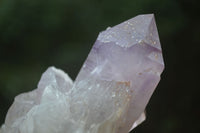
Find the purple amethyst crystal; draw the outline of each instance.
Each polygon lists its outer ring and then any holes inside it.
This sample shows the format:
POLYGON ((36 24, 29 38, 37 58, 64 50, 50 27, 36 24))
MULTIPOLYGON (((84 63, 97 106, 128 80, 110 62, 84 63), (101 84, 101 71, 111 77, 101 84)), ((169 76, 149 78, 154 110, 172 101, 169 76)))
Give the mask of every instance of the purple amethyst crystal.
POLYGON ((164 64, 163 60, 161 47, 155 21, 153 13, 148 15, 140 15, 111 28, 108 28, 104 31, 100 33, 92 49, 81 70, 76 80, 76 82, 83 79, 83 78, 90 77, 100 80, 112 81, 128 83, 130 87, 131 98, 129 106, 128 111, 124 119, 124 126, 119 128, 118 133, 126 133, 130 129, 133 124, 140 116, 144 116, 142 114, 150 98, 160 79, 160 75, 164 68, 164 64))
POLYGON ((153 13, 146 15, 140 15, 135 17, 116 26, 107 28, 106 30, 100 33, 94 45, 74 83, 71 80, 64 72, 53 67, 49 68, 43 75, 39 83, 38 88, 34 91, 17 96, 7 115, 5 123, 0 130, 0 133, 127 133, 143 121, 145 120, 145 116, 144 111, 147 104, 160 79, 160 75, 164 69, 164 65, 161 47, 155 21, 153 13))

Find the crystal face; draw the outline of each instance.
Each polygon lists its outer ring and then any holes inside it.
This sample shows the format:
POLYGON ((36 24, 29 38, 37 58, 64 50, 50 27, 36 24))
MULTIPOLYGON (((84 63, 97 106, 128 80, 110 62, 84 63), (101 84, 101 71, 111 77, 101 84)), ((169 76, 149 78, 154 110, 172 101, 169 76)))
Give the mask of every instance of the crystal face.
POLYGON ((46 72, 44 72, 36 90, 17 96, 13 104, 8 111, 6 118, 5 123, 0 130, 0 133, 127 133, 139 124, 145 120, 145 114, 143 113, 150 98, 160 79, 160 75, 164 69, 164 65, 159 38, 153 13, 146 15, 140 15, 111 28, 108 28, 104 31, 100 33, 79 74, 74 82, 70 78, 67 74, 60 70, 53 67, 48 68, 46 72))

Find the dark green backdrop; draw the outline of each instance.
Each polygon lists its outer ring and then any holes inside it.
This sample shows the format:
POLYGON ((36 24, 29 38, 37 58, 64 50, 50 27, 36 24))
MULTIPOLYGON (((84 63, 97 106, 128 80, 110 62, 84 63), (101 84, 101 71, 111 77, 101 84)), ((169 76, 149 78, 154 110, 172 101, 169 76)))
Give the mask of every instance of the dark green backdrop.
POLYGON ((121 22, 131 18, 139 14, 154 13, 155 15, 162 45, 166 68, 162 75, 162 79, 147 107, 147 120, 140 126, 135 129, 135 132, 140 133, 198 133, 200 130, 200 110, 198 98, 200 94, 199 79, 199 64, 200 58, 199 54, 200 46, 200 18, 198 13, 199 3, 194 0, 0 0, 0 124, 3 123, 6 113, 14 98, 17 94, 35 89, 42 73, 46 70, 48 66, 55 66, 64 70, 74 79, 83 63, 99 32, 105 29, 109 26, 113 26, 121 22))

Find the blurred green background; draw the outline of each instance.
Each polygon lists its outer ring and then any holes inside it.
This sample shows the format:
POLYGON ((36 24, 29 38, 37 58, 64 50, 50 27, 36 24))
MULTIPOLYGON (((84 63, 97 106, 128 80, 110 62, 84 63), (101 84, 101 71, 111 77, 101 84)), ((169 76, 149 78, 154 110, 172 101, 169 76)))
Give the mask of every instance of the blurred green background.
POLYGON ((139 14, 155 13, 155 15, 162 45, 166 68, 162 75, 162 79, 147 107, 147 120, 133 131, 137 133, 198 133, 200 130, 200 108, 199 99, 200 90, 199 83, 200 39, 200 19, 198 11, 199 6, 199 2, 194 0, 0 0, 0 126, 4 121, 6 113, 14 98, 17 94, 35 89, 42 73, 46 70, 48 66, 55 66, 64 70, 74 79, 87 56, 99 32, 105 29, 109 26, 113 26, 133 17, 139 14))

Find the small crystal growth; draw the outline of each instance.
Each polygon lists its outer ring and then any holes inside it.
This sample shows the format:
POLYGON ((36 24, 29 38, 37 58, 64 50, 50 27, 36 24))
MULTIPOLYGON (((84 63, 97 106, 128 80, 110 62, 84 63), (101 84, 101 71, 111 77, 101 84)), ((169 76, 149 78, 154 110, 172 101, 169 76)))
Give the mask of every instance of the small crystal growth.
POLYGON ((144 110, 152 94, 160 80, 160 76, 164 68, 164 64, 163 60, 161 47, 155 21, 153 13, 146 15, 140 15, 113 27, 109 27, 104 31, 100 33, 79 74, 74 82, 70 78, 66 73, 61 70, 51 67, 46 70, 42 76, 37 88, 30 92, 18 95, 15 99, 7 114, 5 124, 0 128, 0 133, 127 133, 145 120, 144 110))

